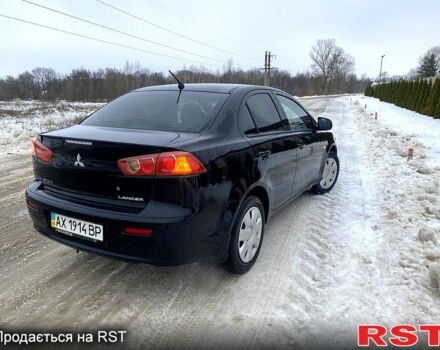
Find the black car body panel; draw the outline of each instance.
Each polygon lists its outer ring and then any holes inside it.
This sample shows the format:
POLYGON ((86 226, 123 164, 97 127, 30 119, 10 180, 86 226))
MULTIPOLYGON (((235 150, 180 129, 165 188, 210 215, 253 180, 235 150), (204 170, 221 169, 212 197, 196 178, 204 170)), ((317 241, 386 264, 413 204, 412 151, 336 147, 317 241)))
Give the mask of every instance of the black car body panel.
MULTIPOLYGON (((68 128, 41 134, 39 138, 44 145, 53 151, 53 157, 49 164, 33 158, 35 180, 25 192, 34 226, 40 233, 69 246, 119 258, 141 261, 159 265, 171 265, 203 260, 223 261, 227 259, 231 228, 240 205, 250 193, 258 195, 263 203, 267 219, 278 209, 320 181, 327 152, 336 148, 332 133, 317 131, 317 124, 310 115, 303 117, 308 127, 303 130, 292 130, 277 95, 282 95, 302 107, 293 97, 281 91, 265 87, 229 84, 187 84, 181 95, 188 91, 199 91, 228 94, 226 100, 218 107, 208 127, 200 132, 157 131, 126 129, 81 124, 68 128), (185 151, 194 155, 206 166, 207 172, 195 175, 160 177, 123 176, 116 163, 120 158, 170 151, 185 151), (279 117, 278 130, 245 134, 240 119, 248 106, 247 101, 256 94, 268 94, 279 117), (103 225, 104 229, 104 242, 96 242, 58 232, 50 227, 51 212, 103 225), (128 226, 153 229, 153 235, 148 237, 132 236, 123 233, 123 227, 128 226), (74 163, 80 162, 85 166, 79 166, 74 163)), ((170 91, 178 93, 176 85, 141 88, 134 93, 147 93, 151 91, 170 91)))

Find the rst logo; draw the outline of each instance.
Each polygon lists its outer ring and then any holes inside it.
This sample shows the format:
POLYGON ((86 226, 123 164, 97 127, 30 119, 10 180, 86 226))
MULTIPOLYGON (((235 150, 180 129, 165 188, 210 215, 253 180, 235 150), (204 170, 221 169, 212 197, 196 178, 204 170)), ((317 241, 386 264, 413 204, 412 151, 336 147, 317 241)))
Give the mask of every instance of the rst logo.
POLYGON ((436 347, 440 346, 440 324, 429 324, 416 326, 407 324, 395 325, 388 330, 388 328, 382 325, 369 324, 371 325, 358 325, 358 338, 357 342, 359 347, 367 347, 371 346, 384 347, 390 346, 405 347, 415 346, 419 341, 419 335, 427 336, 429 347, 436 347))

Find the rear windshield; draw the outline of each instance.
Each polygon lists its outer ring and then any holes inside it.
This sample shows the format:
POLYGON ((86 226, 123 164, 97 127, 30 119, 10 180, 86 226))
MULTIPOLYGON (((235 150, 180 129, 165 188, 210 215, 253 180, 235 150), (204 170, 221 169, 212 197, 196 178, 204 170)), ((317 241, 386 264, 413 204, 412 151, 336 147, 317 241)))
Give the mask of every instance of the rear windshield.
POLYGON ((83 125, 123 128, 145 130, 169 131, 182 132, 199 132, 206 128, 211 122, 215 114, 225 101, 228 95, 219 93, 187 91, 183 90, 178 103, 177 102, 179 91, 138 91, 129 93, 118 98, 103 107, 82 122, 83 125))

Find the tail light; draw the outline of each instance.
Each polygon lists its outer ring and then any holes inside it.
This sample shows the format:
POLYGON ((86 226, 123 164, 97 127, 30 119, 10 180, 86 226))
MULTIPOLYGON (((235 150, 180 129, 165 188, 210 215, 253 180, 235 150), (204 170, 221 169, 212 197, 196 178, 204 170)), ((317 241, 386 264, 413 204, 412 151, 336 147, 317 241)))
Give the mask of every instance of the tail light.
POLYGON ((37 138, 33 138, 32 141, 32 155, 36 158, 43 162, 48 163, 52 158, 52 151, 41 143, 37 138))
POLYGON ((147 155, 126 158, 118 160, 118 166, 124 175, 133 176, 166 176, 189 175, 201 174, 207 171, 205 167, 195 156, 188 152, 182 152, 170 152, 147 155))
POLYGON ((145 155, 147 156, 142 156, 120 159, 118 162, 118 166, 122 172, 126 175, 140 176, 145 175, 149 175, 153 176, 155 173, 155 167, 157 155, 145 155))

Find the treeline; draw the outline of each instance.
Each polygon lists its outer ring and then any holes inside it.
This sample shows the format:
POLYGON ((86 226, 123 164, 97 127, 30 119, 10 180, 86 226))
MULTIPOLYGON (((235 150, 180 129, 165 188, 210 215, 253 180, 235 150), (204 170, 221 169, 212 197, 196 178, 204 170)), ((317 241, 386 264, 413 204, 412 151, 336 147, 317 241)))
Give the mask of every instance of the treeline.
POLYGON ((440 78, 434 79, 401 80, 388 83, 384 83, 368 86, 365 91, 365 95, 378 98, 382 101, 388 102, 404 108, 436 118, 440 118, 440 78))
MULTIPOLYGON (((74 101, 108 101, 128 91, 141 87, 171 83, 175 82, 170 75, 159 72, 153 72, 136 64, 127 63, 123 69, 110 68, 93 70, 88 70, 83 68, 75 69, 69 74, 59 74, 54 69, 41 67, 21 73, 17 76, 8 76, 0 80, 0 100, 25 99, 56 100, 60 99, 74 101)), ((329 84, 323 85, 321 76, 307 72, 293 75, 285 71, 271 71, 270 85, 298 96, 309 95, 362 92, 370 82, 367 78, 359 78, 354 74, 340 76, 329 84)), ((259 69, 246 70, 235 69, 230 62, 223 71, 210 71, 202 67, 190 67, 174 72, 184 83, 235 83, 263 85, 264 79, 263 72, 259 69)))

